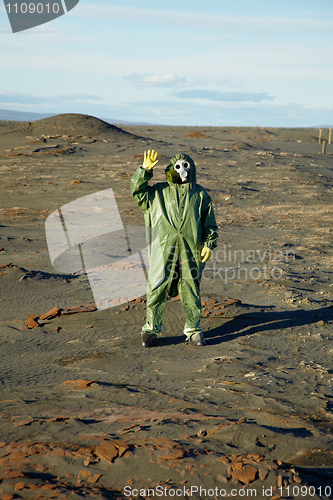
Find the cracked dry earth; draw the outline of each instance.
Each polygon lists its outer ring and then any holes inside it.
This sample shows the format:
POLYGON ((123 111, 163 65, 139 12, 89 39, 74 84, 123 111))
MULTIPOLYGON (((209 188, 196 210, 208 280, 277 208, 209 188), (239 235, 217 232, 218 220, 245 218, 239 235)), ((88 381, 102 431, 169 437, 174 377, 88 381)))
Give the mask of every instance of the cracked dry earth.
POLYGON ((0 123, 0 226, 0 350, 1 354, 0 433, 0 499, 97 498, 223 498, 332 498, 333 353, 332 238, 332 145, 321 155, 317 130, 297 129, 154 127, 126 127, 126 133, 85 115, 64 115, 30 124, 9 122, 0 123), (87 277, 82 273, 58 273, 51 267, 45 235, 45 220, 53 211, 76 199, 112 187, 124 225, 143 226, 143 216, 130 197, 129 181, 147 149, 157 149, 160 160, 153 179, 162 182, 169 157, 180 151, 190 154, 197 165, 198 181, 212 196, 219 229, 219 244, 205 270, 202 282, 202 322, 208 346, 199 349, 183 343, 183 312, 179 299, 167 302, 163 334, 157 347, 143 350, 140 345, 140 329, 145 317, 145 297, 102 311, 97 311, 87 277))

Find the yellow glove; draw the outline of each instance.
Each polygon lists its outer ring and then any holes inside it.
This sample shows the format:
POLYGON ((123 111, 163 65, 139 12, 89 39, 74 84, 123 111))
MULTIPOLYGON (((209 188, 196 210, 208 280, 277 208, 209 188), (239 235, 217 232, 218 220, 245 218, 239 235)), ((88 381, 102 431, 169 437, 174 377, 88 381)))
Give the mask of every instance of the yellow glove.
POLYGON ((148 152, 145 151, 144 154, 144 159, 143 166, 148 170, 149 170, 153 169, 158 162, 158 160, 156 160, 157 156, 157 152, 148 150, 148 152))
POLYGON ((211 250, 207 247, 203 247, 201 253, 201 262, 204 263, 211 257, 211 250))

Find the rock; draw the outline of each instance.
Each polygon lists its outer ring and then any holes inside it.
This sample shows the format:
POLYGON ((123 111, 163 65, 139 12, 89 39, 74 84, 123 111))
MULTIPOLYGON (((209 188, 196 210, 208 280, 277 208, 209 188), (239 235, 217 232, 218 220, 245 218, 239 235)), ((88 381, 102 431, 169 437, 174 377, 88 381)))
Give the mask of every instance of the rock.
POLYGON ((86 304, 88 305, 83 305, 75 306, 67 308, 61 309, 60 312, 61 315, 67 315, 76 313, 87 312, 93 312, 97 310, 96 306, 95 306, 91 304, 86 304))
POLYGON ((48 320, 53 318, 59 316, 61 309, 59 309, 56 305, 54 308, 43 314, 40 317, 41 320, 48 320))
POLYGON ((95 484, 102 475, 103 474, 95 474, 95 475, 88 478, 88 482, 93 483, 91 484, 95 484))
POLYGON ((78 475, 78 479, 82 477, 86 478, 91 476, 91 472, 88 470, 81 470, 78 475))
POLYGON ((40 326, 35 320, 35 315, 33 314, 29 316, 26 322, 28 328, 32 329, 40 326))
POLYGON ((98 446, 94 450, 94 452, 97 457, 102 458, 110 463, 112 463, 118 456, 121 457, 129 448, 128 444, 121 440, 114 440, 110 441, 107 441, 98 446))
POLYGON ((234 467, 234 469, 238 470, 242 470, 243 466, 243 462, 240 461, 236 463, 234 467))
POLYGON ((124 441, 120 440, 116 440, 112 442, 116 447, 118 450, 120 458, 129 448, 128 444, 124 441))
POLYGON ((167 460, 171 460, 180 459, 184 457, 184 451, 178 443, 173 443, 171 447, 168 450, 166 455, 159 456, 157 462, 158 463, 163 463, 163 461, 167 460))
POLYGON ((21 471, 17 471, 5 470, 1 475, 0 477, 3 479, 11 479, 20 478, 24 477, 24 475, 21 471))
POLYGON ((25 488, 25 483, 23 482, 20 482, 16 483, 14 488, 15 492, 17 492, 25 488))
POLYGON ((105 442, 95 448, 94 452, 95 452, 96 456, 105 460, 110 463, 112 463, 118 456, 118 449, 114 446, 112 442, 105 442))
POLYGON ((242 470, 234 469, 232 472, 232 479, 236 479, 245 484, 248 484, 254 481, 257 473, 257 469, 250 465, 248 465, 241 469, 242 470))
POLYGON ((14 424, 15 427, 19 427, 29 425, 35 420, 31 417, 24 419, 15 421, 14 424))
POLYGON ((265 480, 268 474, 268 470, 263 469, 259 469, 259 478, 263 481, 265 480))
POLYGON ((95 381, 91 380, 79 379, 75 379, 77 380, 70 380, 64 381, 61 385, 67 386, 68 389, 73 390, 79 390, 92 388, 97 386, 97 384, 95 381))
POLYGON ((203 437, 207 435, 207 430, 203 427, 198 431, 197 435, 199 438, 203 437))

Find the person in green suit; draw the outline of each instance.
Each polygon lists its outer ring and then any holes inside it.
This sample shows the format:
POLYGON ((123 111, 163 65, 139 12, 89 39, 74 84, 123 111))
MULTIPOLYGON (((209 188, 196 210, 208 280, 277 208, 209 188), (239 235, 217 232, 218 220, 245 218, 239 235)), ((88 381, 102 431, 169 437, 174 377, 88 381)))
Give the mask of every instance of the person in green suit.
POLYGON ((218 235, 216 222, 211 198, 203 187, 196 183, 196 168, 193 160, 186 154, 179 153, 172 157, 165 171, 167 181, 149 186, 148 182, 153 178, 153 169, 158 163, 156 151, 145 152, 143 165, 138 168, 131 179, 131 193, 139 208, 143 211, 147 233, 156 237, 149 240, 149 271, 147 283, 147 301, 146 322, 142 329, 142 346, 149 347, 156 345, 158 335, 161 331, 167 297, 179 295, 184 311, 186 321, 184 331, 186 341, 201 346, 206 344, 200 325, 202 307, 200 293, 200 283, 206 260, 210 258, 212 249, 215 248, 218 235))

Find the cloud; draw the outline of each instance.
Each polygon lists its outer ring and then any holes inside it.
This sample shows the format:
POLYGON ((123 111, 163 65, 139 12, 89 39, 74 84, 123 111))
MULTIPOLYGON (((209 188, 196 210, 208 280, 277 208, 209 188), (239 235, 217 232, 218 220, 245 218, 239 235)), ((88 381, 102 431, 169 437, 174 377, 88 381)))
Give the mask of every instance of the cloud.
POLYGON ((0 103, 3 105, 33 105, 37 106, 42 105, 57 104, 74 103, 72 102, 80 103, 89 101, 103 101, 100 97, 95 95, 83 94, 50 96, 40 96, 25 94, 15 93, 0 91, 0 103))
POLYGON ((174 93, 174 97, 181 99, 206 99, 214 101, 235 102, 260 102, 266 100, 273 100, 276 96, 270 96, 266 93, 237 92, 227 92, 213 91, 201 89, 195 89, 191 90, 186 90, 174 93))
POLYGON ((125 78, 131 81, 134 85, 138 86, 147 87, 171 87, 181 85, 186 85, 186 80, 177 76, 173 74, 147 76, 149 75, 139 75, 135 74, 125 78))
POLYGON ((217 81, 217 84, 226 87, 239 88, 243 86, 239 83, 233 81, 229 78, 222 78, 217 81))

